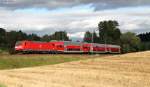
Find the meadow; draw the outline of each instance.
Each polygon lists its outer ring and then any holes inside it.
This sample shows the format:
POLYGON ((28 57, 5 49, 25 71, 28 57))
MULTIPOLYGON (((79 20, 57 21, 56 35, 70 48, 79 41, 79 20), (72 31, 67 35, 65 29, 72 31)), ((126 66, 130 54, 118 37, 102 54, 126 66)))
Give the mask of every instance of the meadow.
POLYGON ((13 69, 18 68, 29 67, 40 66, 45 65, 49 65, 61 63, 75 61, 79 60, 83 60, 87 58, 84 58, 78 55, 58 55, 42 54, 28 54, 24 55, 22 54, 18 55, 17 53, 17 55, 1 54, 0 55, 0 69, 13 69))

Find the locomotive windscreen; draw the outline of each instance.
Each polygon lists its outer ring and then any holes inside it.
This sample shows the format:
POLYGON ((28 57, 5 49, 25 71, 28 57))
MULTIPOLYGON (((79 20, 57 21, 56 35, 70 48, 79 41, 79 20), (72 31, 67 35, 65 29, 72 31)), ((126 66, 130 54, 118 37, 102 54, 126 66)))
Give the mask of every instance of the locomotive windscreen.
POLYGON ((18 41, 18 43, 17 41, 15 45, 18 46, 22 44, 22 41, 18 41))

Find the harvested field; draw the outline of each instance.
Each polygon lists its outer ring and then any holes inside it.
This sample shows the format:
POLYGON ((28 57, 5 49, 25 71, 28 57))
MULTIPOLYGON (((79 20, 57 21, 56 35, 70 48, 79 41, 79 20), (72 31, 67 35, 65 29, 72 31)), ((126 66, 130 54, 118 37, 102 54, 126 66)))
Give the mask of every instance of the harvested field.
POLYGON ((150 87, 150 51, 146 51, 148 52, 131 53, 122 55, 108 56, 105 57, 93 56, 93 59, 76 61, 74 62, 70 62, 61 64, 51 65, 42 66, 31 68, 27 68, 8 70, 1 70, 0 73, 0 83, 4 84, 8 87, 150 87))

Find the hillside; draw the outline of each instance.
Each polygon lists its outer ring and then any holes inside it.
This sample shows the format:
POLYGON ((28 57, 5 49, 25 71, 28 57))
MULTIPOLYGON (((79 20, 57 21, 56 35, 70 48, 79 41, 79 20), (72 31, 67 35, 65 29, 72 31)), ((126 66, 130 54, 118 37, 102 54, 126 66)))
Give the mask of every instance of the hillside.
POLYGON ((40 66, 42 67, 26 68, 10 70, 1 70, 0 73, 0 83, 2 83, 9 87, 149 87, 150 85, 150 51, 146 51, 148 52, 131 53, 122 55, 118 55, 106 57, 99 58, 99 57, 87 60, 83 60, 79 61, 66 63, 54 65, 40 66))

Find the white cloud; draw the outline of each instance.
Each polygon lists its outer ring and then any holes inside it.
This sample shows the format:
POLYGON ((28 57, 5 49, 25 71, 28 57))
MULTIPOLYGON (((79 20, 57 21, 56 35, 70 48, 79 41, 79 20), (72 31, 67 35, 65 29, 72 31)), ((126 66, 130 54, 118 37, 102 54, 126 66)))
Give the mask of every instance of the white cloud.
POLYGON ((65 7, 70 7, 83 4, 90 4, 92 3, 94 7, 95 5, 96 9, 108 9, 117 8, 131 6, 137 6, 150 5, 150 0, 0 0, 0 5, 1 7, 5 7, 9 9, 27 8, 46 8, 51 9, 65 7))
POLYGON ((86 32, 77 32, 75 33, 70 33, 72 34, 68 33, 68 34, 69 37, 74 38, 78 38, 76 37, 81 38, 83 38, 85 33, 86 32))
POLYGON ((84 36, 84 32, 88 30, 97 29, 97 24, 98 26, 99 21, 108 20, 116 20, 120 23, 120 27, 122 31, 127 31, 142 32, 147 31, 150 29, 149 25, 150 27, 150 7, 141 7, 123 8, 111 10, 104 10, 94 11, 92 7, 91 10, 89 7, 82 9, 81 10, 78 6, 78 10, 75 6, 75 8, 68 9, 70 8, 59 10, 60 11, 48 10, 42 13, 34 11, 29 12, 24 10, 23 12, 21 11, 14 11, 3 8, 0 8, 0 27, 4 27, 5 28, 9 31, 10 30, 22 30, 29 33, 33 32, 41 35, 45 34, 49 34, 55 31, 64 30, 68 32, 70 37, 78 37, 82 38, 84 36))

